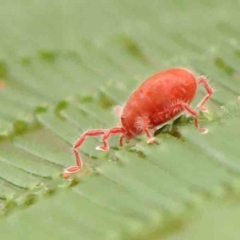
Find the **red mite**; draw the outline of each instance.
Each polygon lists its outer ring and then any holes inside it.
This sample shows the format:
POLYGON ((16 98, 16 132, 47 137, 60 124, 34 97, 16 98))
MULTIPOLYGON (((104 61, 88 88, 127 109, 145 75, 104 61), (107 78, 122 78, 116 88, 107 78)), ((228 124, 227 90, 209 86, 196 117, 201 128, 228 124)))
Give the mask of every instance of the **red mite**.
POLYGON ((123 146, 123 138, 128 143, 130 139, 137 135, 144 133, 146 134, 148 143, 153 143, 155 140, 150 130, 171 120, 184 112, 193 116, 195 127, 202 133, 207 133, 207 129, 199 127, 198 114, 196 110, 190 107, 190 104, 195 96, 198 84, 203 84, 204 87, 207 93, 203 98, 198 105, 199 111, 208 112, 208 110, 204 105, 214 92, 204 77, 197 78, 189 70, 181 68, 173 68, 156 74, 150 77, 145 81, 132 93, 124 106, 118 106, 115 108, 115 112, 118 116, 121 124, 119 127, 115 127, 108 129, 91 129, 84 132, 76 142, 73 147, 76 160, 76 166, 72 166, 65 169, 63 175, 67 179, 70 174, 79 171, 83 165, 77 150, 85 140, 85 137, 102 136, 102 145, 95 148, 98 150, 105 151, 109 149, 109 146, 107 141, 110 136, 116 134, 120 134, 119 146, 123 146))

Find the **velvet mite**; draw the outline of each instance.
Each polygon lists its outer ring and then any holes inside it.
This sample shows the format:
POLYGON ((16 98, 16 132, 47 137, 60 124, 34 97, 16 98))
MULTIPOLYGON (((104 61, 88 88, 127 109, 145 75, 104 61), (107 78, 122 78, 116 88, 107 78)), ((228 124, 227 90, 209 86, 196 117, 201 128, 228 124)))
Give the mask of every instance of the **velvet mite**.
POLYGON ((204 76, 197 78, 189 70, 181 68, 172 68, 153 75, 143 82, 130 96, 124 106, 118 106, 115 108, 115 112, 118 116, 121 124, 119 127, 113 127, 109 129, 93 129, 85 131, 75 143, 73 149, 76 160, 76 166, 72 166, 65 169, 63 173, 64 178, 68 178, 70 174, 74 173, 80 170, 83 165, 77 150, 83 143, 87 137, 102 136, 102 145, 95 148, 98 150, 105 151, 109 149, 109 146, 107 141, 111 135, 120 134, 119 146, 123 146, 123 139, 128 143, 130 139, 137 135, 144 133, 146 134, 148 143, 153 143, 155 140, 150 130, 171 120, 177 116, 185 112, 188 114, 193 116, 195 127, 202 133, 207 133, 207 129, 199 127, 198 114, 196 110, 190 107, 190 104, 195 96, 198 84, 203 84, 204 87, 207 93, 203 98, 198 105, 199 110, 207 113, 208 109, 204 105, 214 92, 204 76))

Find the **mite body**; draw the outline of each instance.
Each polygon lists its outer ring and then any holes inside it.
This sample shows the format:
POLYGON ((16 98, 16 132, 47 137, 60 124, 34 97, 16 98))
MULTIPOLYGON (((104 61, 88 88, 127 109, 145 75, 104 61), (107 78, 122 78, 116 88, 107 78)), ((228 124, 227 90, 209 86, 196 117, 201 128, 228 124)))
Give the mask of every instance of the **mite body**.
POLYGON ((151 133, 151 129, 163 124, 180 114, 185 112, 194 117, 194 124, 199 131, 204 133, 208 130, 204 128, 200 128, 198 121, 198 112, 189 106, 195 96, 198 84, 202 84, 206 90, 207 94, 203 98, 198 105, 199 110, 204 112, 208 111, 204 104, 211 96, 213 92, 206 79, 203 77, 196 78, 190 71, 182 68, 174 68, 158 73, 150 77, 141 84, 131 95, 123 107, 118 106, 114 109, 120 120, 121 126, 108 129, 94 129, 84 132, 76 142, 73 147, 76 160, 76 166, 72 166, 64 170, 64 177, 69 177, 69 174, 79 171, 82 167, 82 162, 79 154, 77 150, 84 141, 86 137, 97 136, 101 135, 103 143, 95 149, 105 151, 109 149, 109 146, 107 141, 110 136, 116 134, 120 134, 119 146, 122 146, 124 138, 127 143, 132 138, 137 135, 144 133, 146 134, 148 143, 154 142, 155 140, 151 133))

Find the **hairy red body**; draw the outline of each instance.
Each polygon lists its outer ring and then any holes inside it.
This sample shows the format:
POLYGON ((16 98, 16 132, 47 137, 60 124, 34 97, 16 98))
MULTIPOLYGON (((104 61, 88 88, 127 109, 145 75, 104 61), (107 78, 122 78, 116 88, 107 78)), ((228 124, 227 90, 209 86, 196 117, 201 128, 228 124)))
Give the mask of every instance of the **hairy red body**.
POLYGON ((141 134, 143 130, 141 127, 141 119, 145 119, 148 123, 148 127, 151 128, 158 126, 170 120, 184 110, 179 106, 173 109, 169 110, 174 104, 180 101, 189 104, 193 99, 195 95, 197 86, 197 82, 193 74, 187 70, 179 68, 175 69, 172 69, 158 73, 154 75, 149 78, 138 87, 130 96, 128 100, 123 109, 121 116, 121 120, 123 127, 127 130, 127 135, 132 136, 136 135, 141 134))
POLYGON ((76 159, 76 166, 72 166, 64 170, 64 177, 69 177, 69 174, 79 171, 82 167, 82 163, 79 154, 77 150, 84 141, 86 137, 101 135, 103 143, 102 146, 97 147, 97 150, 106 151, 109 147, 107 140, 111 135, 117 134, 121 134, 119 145, 122 146, 124 137, 127 142, 136 135, 143 133, 147 134, 148 143, 154 142, 155 140, 150 131, 152 129, 167 122, 183 112, 186 112, 194 117, 194 124, 202 133, 206 133, 207 129, 200 128, 198 121, 198 114, 196 110, 192 109, 189 105, 192 101, 196 93, 197 88, 197 84, 203 84, 207 92, 207 94, 198 105, 199 109, 206 112, 208 110, 204 106, 205 102, 209 99, 213 92, 207 81, 204 77, 197 78, 189 70, 181 68, 174 68, 158 73, 150 77, 146 80, 132 93, 124 106, 115 108, 116 112, 119 117, 121 122, 121 126, 108 129, 95 129, 89 130, 83 133, 73 146, 76 159))

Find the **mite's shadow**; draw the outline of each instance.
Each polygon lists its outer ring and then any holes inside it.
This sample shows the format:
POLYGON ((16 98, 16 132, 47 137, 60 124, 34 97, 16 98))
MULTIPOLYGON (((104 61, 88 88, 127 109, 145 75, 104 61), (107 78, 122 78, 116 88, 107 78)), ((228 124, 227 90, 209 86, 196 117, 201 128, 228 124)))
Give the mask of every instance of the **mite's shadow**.
POLYGON ((179 126, 187 124, 190 120, 188 119, 184 116, 180 116, 180 117, 176 119, 173 123, 165 125, 162 127, 161 127, 154 132, 154 136, 156 136, 160 134, 168 134, 178 139, 184 139, 179 131, 179 126))

